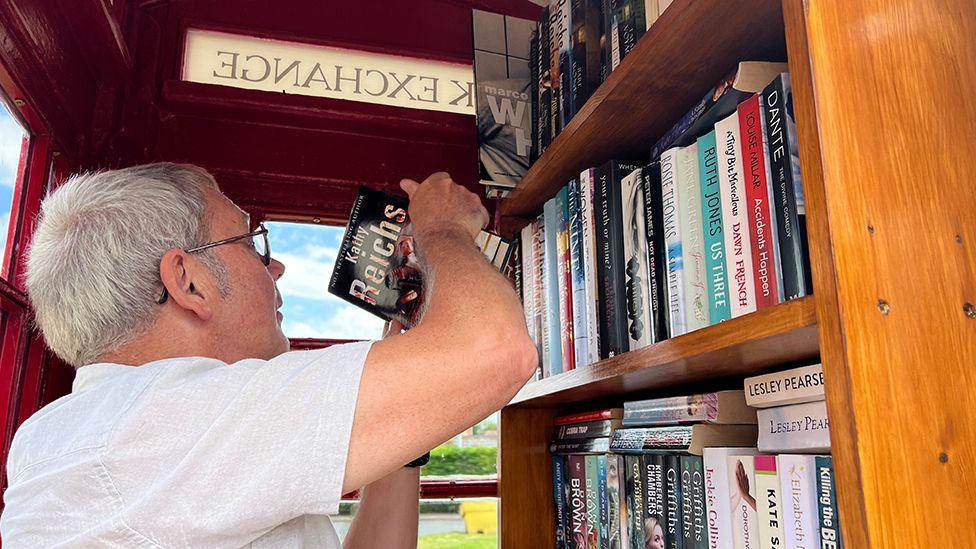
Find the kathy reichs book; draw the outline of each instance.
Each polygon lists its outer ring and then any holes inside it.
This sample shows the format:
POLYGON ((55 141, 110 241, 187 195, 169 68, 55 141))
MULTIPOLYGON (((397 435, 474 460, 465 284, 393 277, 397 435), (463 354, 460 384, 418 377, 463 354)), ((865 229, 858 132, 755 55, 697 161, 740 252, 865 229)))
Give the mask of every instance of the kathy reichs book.
MULTIPOLYGON (((328 292, 385 320, 399 320, 407 327, 413 326, 419 319, 423 298, 424 284, 413 238, 411 234, 407 199, 362 186, 357 194, 328 287, 328 292)), ((474 243, 501 272, 506 268, 513 249, 512 242, 488 231, 481 231, 474 243)))

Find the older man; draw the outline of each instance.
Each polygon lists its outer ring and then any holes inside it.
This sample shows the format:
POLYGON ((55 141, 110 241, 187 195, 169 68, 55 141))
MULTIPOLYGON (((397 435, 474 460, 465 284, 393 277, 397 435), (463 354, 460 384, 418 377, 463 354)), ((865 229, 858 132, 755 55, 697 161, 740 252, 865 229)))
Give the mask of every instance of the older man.
POLYGON ((198 167, 156 164, 74 177, 45 200, 28 259, 27 284, 39 326, 52 350, 78 369, 72 393, 37 412, 18 430, 8 459, 9 482, 0 527, 5 547, 95 546, 198 547, 339 547, 338 539, 326 515, 336 514, 341 494, 365 486, 362 504, 345 547, 412 547, 416 545, 418 472, 403 465, 503 406, 535 370, 536 352, 527 336, 520 305, 510 286, 479 253, 472 241, 488 216, 476 197, 439 172, 420 183, 404 179, 414 231, 431 285, 427 312, 415 329, 386 339, 293 353, 281 329, 280 298, 275 285, 286 269, 269 255, 261 229, 251 232, 248 216, 220 193, 212 177, 198 167))

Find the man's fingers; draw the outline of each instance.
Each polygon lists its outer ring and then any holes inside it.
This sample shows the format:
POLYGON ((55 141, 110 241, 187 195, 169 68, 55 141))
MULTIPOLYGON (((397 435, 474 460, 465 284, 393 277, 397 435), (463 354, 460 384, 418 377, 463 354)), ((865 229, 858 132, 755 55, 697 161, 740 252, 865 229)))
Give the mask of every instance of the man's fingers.
POLYGON ((450 179, 450 175, 446 172, 435 172, 429 176, 425 181, 430 182, 438 181, 444 179, 450 179))
POLYGON ((402 179, 400 182, 400 186, 403 191, 407 193, 408 197, 412 197, 413 193, 416 191, 419 186, 418 182, 408 179, 402 179))

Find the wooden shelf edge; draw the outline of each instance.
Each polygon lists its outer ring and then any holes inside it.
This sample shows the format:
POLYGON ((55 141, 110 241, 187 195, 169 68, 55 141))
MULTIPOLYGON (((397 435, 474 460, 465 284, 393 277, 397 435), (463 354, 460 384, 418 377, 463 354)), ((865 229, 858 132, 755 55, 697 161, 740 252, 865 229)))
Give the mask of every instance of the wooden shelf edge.
POLYGON ((526 407, 551 407, 594 399, 621 396, 629 393, 716 379, 757 375, 775 366, 816 358, 819 354, 818 334, 814 296, 809 296, 734 319, 614 357, 595 364, 529 383, 514 397, 509 406, 526 407))

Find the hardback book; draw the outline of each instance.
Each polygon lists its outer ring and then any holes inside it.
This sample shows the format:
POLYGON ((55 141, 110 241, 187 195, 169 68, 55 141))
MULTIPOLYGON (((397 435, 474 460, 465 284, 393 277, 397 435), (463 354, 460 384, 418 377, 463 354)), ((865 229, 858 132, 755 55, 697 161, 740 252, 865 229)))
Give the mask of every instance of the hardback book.
POLYGON ((582 171, 579 178, 582 228, 583 237, 582 242, 584 277, 586 332, 586 359, 581 365, 588 365, 600 361, 600 343, 598 305, 600 297, 598 293, 598 281, 596 235, 596 225, 594 205, 595 170, 592 168, 582 171))
POLYGON ((666 291, 670 330, 670 337, 678 336, 687 332, 686 313, 684 293, 684 258, 681 228, 681 205, 680 194, 677 182, 677 149, 669 149, 660 156, 660 167, 662 196, 661 205, 666 258, 666 291))
POLYGON ((626 483, 626 497, 629 510, 629 519, 627 523, 627 534, 631 548, 641 548, 645 546, 643 526, 643 518, 645 513, 643 509, 644 501, 644 485, 641 467, 641 455, 624 455, 626 483))
POLYGON ((581 109, 591 94, 600 85, 600 29, 601 25, 600 0, 570 0, 571 8, 571 57, 570 68, 571 72, 570 117, 581 109))
POLYGON ((778 242, 776 235, 776 223, 773 208, 769 161, 766 155, 767 146, 762 116, 761 96, 755 93, 737 107, 742 148, 742 161, 745 192, 748 207, 749 233, 752 246, 753 264, 757 310, 779 303, 783 299, 778 242))
POLYGON ((755 446, 757 429, 755 425, 730 425, 695 424, 689 425, 616 429, 611 437, 610 451, 623 453, 659 450, 669 450, 685 452, 695 455, 701 455, 703 448, 713 446, 739 446, 750 447, 755 446))
MULTIPOLYGON (((361 186, 354 202, 328 287, 328 292, 385 320, 397 319, 410 328, 418 321, 424 299, 424 285, 409 224, 408 199, 361 186)), ((477 245, 498 270, 505 273, 511 253, 513 242, 483 230, 478 238, 477 245)))
POLYGON ((623 259, 624 265, 626 306, 625 310, 627 333, 629 338, 628 349, 633 350, 653 344, 655 330, 650 309, 651 301, 649 297, 650 288, 649 279, 647 232, 645 224, 645 210, 642 173, 640 167, 623 177, 621 181, 622 215, 619 221, 623 243, 623 259))
POLYGON ((558 246, 561 213, 555 197, 544 203, 545 235, 545 287, 547 307, 546 312, 546 317, 549 345, 549 375, 555 375, 564 371, 562 349, 561 324, 561 312, 566 300, 561 295, 559 282, 562 278, 559 268, 559 253, 558 246))
POLYGON ((756 504, 758 526, 759 548, 779 549, 783 547, 784 539, 783 527, 786 517, 783 512, 783 504, 777 466, 777 460, 775 455, 758 455, 754 457, 756 504))
POLYGON ((685 549, 682 527, 682 514, 684 496, 681 484, 681 471, 680 454, 664 454, 663 459, 663 468, 665 480, 665 494, 667 510, 666 524, 664 530, 664 534, 666 545, 669 549, 685 549))
POLYGON ((667 266, 662 200, 661 173, 659 162, 654 162, 642 168, 645 209, 645 228, 647 232, 648 258, 649 305, 655 330, 654 342, 662 341, 668 338, 670 333, 670 322, 667 304, 666 280, 667 266))
POLYGON ((575 370, 575 358, 574 339, 571 253, 569 246, 569 210, 568 187, 563 187, 556 195, 556 208, 558 217, 557 262, 557 282, 559 305, 562 367, 563 371, 575 370))
POLYGON ((552 87, 550 117, 551 115, 552 138, 554 139, 562 129, 565 118, 565 99, 568 94, 563 88, 569 81, 569 75, 565 74, 567 66, 571 44, 570 35, 570 25, 571 9, 570 0, 550 0, 549 4, 550 26, 550 79, 552 87))
POLYGON ((531 76, 529 68, 529 38, 537 22, 479 10, 472 10, 473 29, 475 97, 478 130, 480 179, 485 184, 515 186, 529 169, 532 142, 531 97, 531 76))
POLYGON ((550 144, 553 137, 551 110, 552 90, 550 58, 551 53, 550 16, 549 6, 545 6, 542 11, 538 26, 539 57, 536 78, 538 82, 536 112, 536 142, 537 156, 541 157, 550 144))
POLYGON ((732 530, 732 492, 730 492, 728 458, 732 456, 751 456, 757 453, 756 448, 722 447, 708 447, 703 450, 703 466, 706 507, 708 511, 707 527, 708 531, 709 547, 716 549, 730 549, 734 546, 732 530))
POLYGON ((565 441, 575 439, 580 439, 604 437, 608 437, 612 435, 613 431, 621 426, 621 420, 617 419, 605 419, 591 421, 558 425, 556 431, 556 439, 565 441))
POLYGON ((590 454, 605 453, 610 451, 610 437, 596 437, 598 438, 576 439, 563 440, 559 439, 551 441, 549 448, 550 453, 555 454, 590 454))
POLYGON ((688 549, 707 549, 708 543, 706 520, 706 507, 704 490, 703 463, 701 456, 680 456, 681 468, 682 518, 682 528, 684 547, 688 549))
POLYGON ((626 528, 629 512, 626 502, 626 491, 623 456, 615 454, 606 454, 609 522, 609 549, 630 549, 626 528))
POLYGON ((574 362, 576 367, 584 366, 590 363, 589 350, 589 320, 587 316, 588 307, 585 276, 586 271, 585 267, 582 200, 579 179, 574 179, 568 184, 569 228, 569 240, 573 322, 573 344, 575 356, 574 362))
POLYGON ((600 536, 600 520, 599 481, 597 469, 598 455, 586 455, 585 459, 586 479, 585 483, 586 493, 587 548, 598 548, 600 536))
POLYGON ((563 415, 555 417, 554 421, 554 425, 561 425, 587 422, 592 421, 621 419, 623 415, 623 408, 618 407, 563 415))
POLYGON ((815 456, 810 455, 782 454, 777 457, 782 499, 784 503, 784 515, 789 519, 784 523, 785 549, 803 549, 820 546, 820 537, 818 525, 818 507, 816 494, 817 488, 815 456))
POLYGON ((753 407, 763 408, 817 401, 825 399, 823 373, 821 363, 763 375, 746 378, 744 382, 746 403, 753 407))
POLYGON ((707 292, 710 324, 714 324, 730 318, 730 284, 726 272, 726 255, 723 216, 723 203, 719 178, 719 167, 716 146, 716 132, 712 131, 699 138, 697 142, 701 183, 701 197, 706 264, 707 292))
POLYGON ((665 520, 667 500, 665 490, 664 455, 655 453, 641 455, 640 459, 644 475, 644 527, 645 541, 654 548, 655 542, 660 547, 665 538, 665 532, 666 524, 665 520))
POLYGON ((697 144, 678 149, 677 158, 677 184, 681 201, 680 216, 684 270, 683 280, 687 330, 691 331, 708 326, 710 322, 707 297, 704 237, 702 219, 700 182, 698 171, 697 144))
POLYGON ((735 549, 745 549, 759 547, 759 540, 756 492, 754 477, 754 460, 752 456, 730 456, 728 460, 730 493, 732 498, 732 523, 733 545, 735 549))
POLYGON ((735 318, 756 310, 755 289, 748 216, 748 208, 742 171, 740 133, 737 113, 735 112, 716 123, 715 130, 719 167, 719 181, 722 194, 722 202, 725 242, 725 252, 730 294, 731 317, 735 318))
MULTIPOLYGON (((788 69, 786 63, 775 63, 755 61, 741 61, 736 69, 711 89, 677 122, 652 146, 650 158, 656 158, 666 150, 675 146, 685 146, 696 141, 698 137, 710 131, 716 122, 734 112, 738 104, 747 98, 750 94, 760 92, 778 75, 788 69)), ((660 12, 665 12, 661 7, 660 12)))
POLYGON ((553 495, 555 506, 556 529, 555 533, 556 549, 569 549, 566 538, 567 520, 568 516, 567 509, 567 504, 565 495, 566 473, 566 467, 567 457, 560 455, 552 455, 553 473, 553 495))
POLYGON ((746 405, 744 392, 740 390, 728 390, 687 396, 658 398, 624 403, 623 426, 652 425, 674 425, 686 423, 743 424, 755 424, 757 420, 756 410, 746 405))
POLYGON ((817 483, 818 517, 820 536, 820 547, 830 549, 843 549, 843 544, 837 502, 832 456, 815 456, 817 483))
POLYGON ((568 545, 574 549, 588 547, 588 527, 586 477, 586 456, 580 455, 569 455, 567 461, 568 465, 567 482, 569 486, 569 497, 568 501, 570 530, 568 545))
POLYGON ((611 533, 608 484, 607 455, 596 456, 596 468, 598 484, 598 495, 597 499, 598 505, 599 534, 598 547, 601 549, 609 549, 610 545, 611 533))
POLYGON ((782 452, 802 452, 813 453, 830 451, 829 427, 826 408, 826 401, 817 401, 807 403, 761 409, 758 413, 759 432, 758 445, 760 451, 773 453, 782 452))
POLYGON ((806 241, 805 203, 802 187, 798 146, 789 73, 782 73, 762 91, 763 114, 774 197, 776 206, 775 210, 782 274, 784 299, 795 299, 812 293, 812 283, 806 241))

